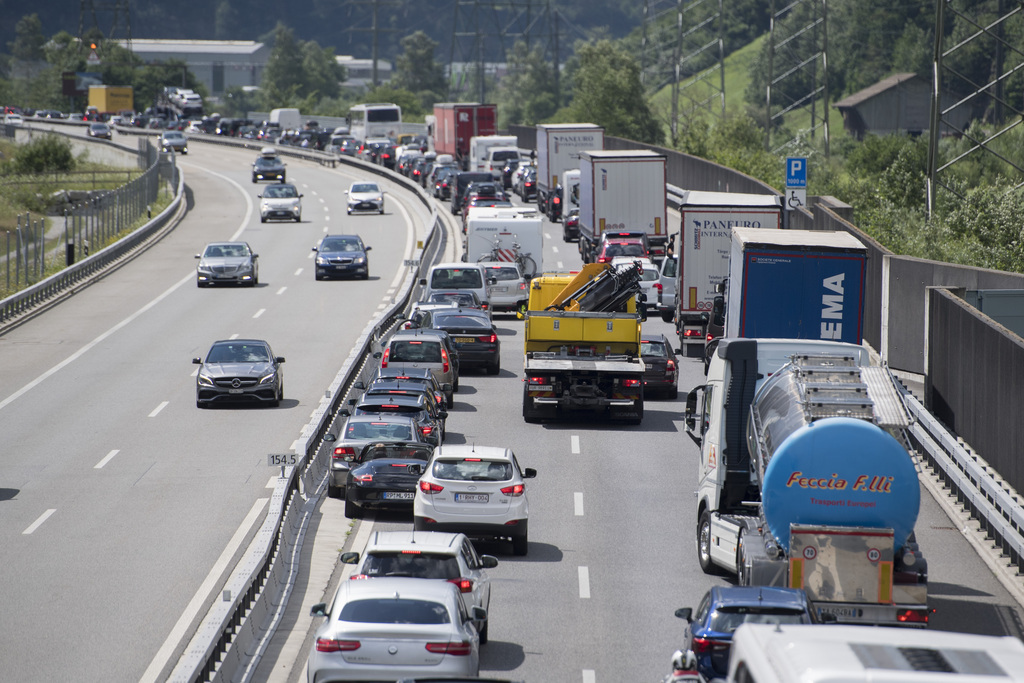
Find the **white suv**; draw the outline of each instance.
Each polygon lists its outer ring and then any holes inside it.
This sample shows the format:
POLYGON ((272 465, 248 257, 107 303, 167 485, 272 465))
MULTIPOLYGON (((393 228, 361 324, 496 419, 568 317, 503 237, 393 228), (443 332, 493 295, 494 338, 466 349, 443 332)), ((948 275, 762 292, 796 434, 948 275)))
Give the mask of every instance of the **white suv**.
POLYGON ((490 311, 516 311, 521 308, 525 309, 529 296, 529 291, 526 279, 517 264, 513 262, 480 262, 485 269, 487 280, 490 284, 488 288, 490 311))
POLYGON ((509 448, 471 445, 446 445, 438 447, 424 467, 414 499, 414 529, 459 532, 472 537, 511 538, 514 555, 526 555, 528 550, 528 521, 529 509, 524 479, 536 477, 536 470, 529 468, 521 469, 513 452, 509 448))
MULTIPOLYGON (((491 585, 485 569, 496 567, 499 561, 493 556, 478 554, 470 540, 463 534, 432 532, 400 531, 378 531, 373 533, 362 555, 356 552, 341 553, 341 563, 358 565, 350 579, 356 580, 387 576, 401 576, 448 581, 458 586, 467 612, 472 614, 474 605, 489 609, 491 585)), ((488 620, 476 623, 482 645, 488 640, 488 620)))

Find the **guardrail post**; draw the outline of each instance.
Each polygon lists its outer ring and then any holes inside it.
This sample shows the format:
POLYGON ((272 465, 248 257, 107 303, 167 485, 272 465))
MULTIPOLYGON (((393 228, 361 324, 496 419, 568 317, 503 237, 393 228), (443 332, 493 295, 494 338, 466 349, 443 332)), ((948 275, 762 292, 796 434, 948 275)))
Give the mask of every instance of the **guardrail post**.
POLYGON ((68 213, 65 208, 64 215, 65 251, 65 262, 67 266, 73 265, 75 261, 75 242, 73 234, 69 231, 68 218, 68 213))

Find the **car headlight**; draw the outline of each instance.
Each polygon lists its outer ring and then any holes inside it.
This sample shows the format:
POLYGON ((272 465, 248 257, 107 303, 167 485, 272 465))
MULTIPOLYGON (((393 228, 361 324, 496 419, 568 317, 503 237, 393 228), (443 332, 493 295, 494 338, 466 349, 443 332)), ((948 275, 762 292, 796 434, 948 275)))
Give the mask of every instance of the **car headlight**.
POLYGON ((209 387, 213 387, 214 383, 213 378, 204 372, 200 372, 197 377, 197 381, 200 386, 209 387))
POLYGON ((324 266, 328 265, 328 259, 324 257, 320 256, 319 255, 316 259, 316 265, 320 266, 324 266))
POLYGON ((359 257, 354 259, 354 263, 358 265, 364 264, 366 262, 366 258, 364 257, 359 257))
POLYGON ((212 268, 208 265, 201 263, 197 267, 197 271, 201 274, 207 275, 212 274, 212 268))
POLYGON ((273 383, 276 377, 276 371, 270 371, 265 375, 260 378, 259 383, 260 385, 264 385, 273 383))

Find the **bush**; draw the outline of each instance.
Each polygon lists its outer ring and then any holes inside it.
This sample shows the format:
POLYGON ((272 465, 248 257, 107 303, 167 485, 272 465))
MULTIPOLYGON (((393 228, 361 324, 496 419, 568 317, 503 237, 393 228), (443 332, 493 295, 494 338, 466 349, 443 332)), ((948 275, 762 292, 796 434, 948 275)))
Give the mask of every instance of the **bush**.
POLYGON ((73 170, 75 166, 75 161, 70 140, 61 136, 51 135, 45 135, 17 148, 12 161, 14 173, 28 175, 57 172, 64 172, 73 170))

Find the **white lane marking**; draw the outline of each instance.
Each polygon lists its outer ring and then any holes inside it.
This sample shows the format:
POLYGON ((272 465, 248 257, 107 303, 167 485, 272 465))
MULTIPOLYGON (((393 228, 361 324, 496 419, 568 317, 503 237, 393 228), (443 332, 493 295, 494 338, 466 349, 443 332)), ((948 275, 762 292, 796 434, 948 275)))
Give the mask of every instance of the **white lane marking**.
POLYGON ((571 435, 570 439, 571 447, 571 454, 580 454, 580 440, 578 435, 571 435))
POLYGON ((51 516, 56 512, 56 509, 48 509, 34 522, 21 533, 24 535, 30 535, 36 530, 51 516))
MULTIPOLYGON (((64 360, 46 371, 17 391, 0 402, 0 411, 5 407, 67 366, 148 311, 183 285, 194 282, 195 272, 194 267, 186 276, 160 294, 137 311, 113 326, 64 360)), ((245 200, 246 204, 246 212, 236 232, 228 241, 237 241, 238 236, 245 230, 251 218, 253 211, 253 205, 252 200, 247 191, 237 182, 220 174, 203 169, 203 171, 218 177, 236 187, 245 200)))
POLYGON ((323 231, 325 234, 328 233, 328 227, 325 226, 323 229, 323 231))
MULTIPOLYGON (((300 276, 302 273, 304 269, 300 267, 300 268, 297 269, 294 274, 296 276, 300 276)), ((313 253, 312 251, 311 254, 313 253)))
POLYGON ((556 246, 552 246, 552 250, 554 253, 558 253, 559 250, 558 249, 556 246))
POLYGON ((551 240, 551 235, 548 233, 544 233, 544 238, 547 240, 551 240))
POLYGON ((114 449, 109 452, 105 457, 94 466, 94 469, 101 469, 112 459, 119 453, 119 449, 114 449))
MULTIPOLYGON (((324 220, 325 222, 329 222, 330 218, 329 214, 324 216, 324 220)), ((325 228, 325 233, 326 231, 326 226, 325 228)))
POLYGON ((315 258, 316 254, 316 252, 311 250, 311 251, 307 257, 307 258, 311 259, 315 258))
POLYGON ((287 287, 288 286, 282 286, 276 293, 277 295, 281 295, 282 294, 286 291, 287 287))
POLYGON ((270 498, 261 498, 256 501, 201 585, 148 667, 140 679, 140 683, 156 683, 158 675, 167 664, 179 643, 186 634, 189 625, 200 611, 233 556, 246 537, 251 527, 259 518, 270 498))
POLYGON ((563 269, 564 267, 563 263, 562 261, 558 261, 557 264, 557 268, 559 269, 563 269))
POLYGON ((275 489, 279 478, 278 476, 272 476, 269 480, 265 487, 265 488, 270 489, 275 489))
POLYGON ((158 415, 169 403, 168 401, 162 401, 147 417, 154 417, 158 415))
POLYGON ((256 319, 262 316, 262 315, 266 310, 265 308, 261 308, 253 315, 253 319, 256 319))
POLYGON ((575 516, 584 516, 583 499, 583 492, 574 492, 574 512, 575 516))
POLYGON ((230 335, 229 339, 232 340, 239 338, 239 334, 237 333, 230 335))
POLYGON ((386 308, 390 305, 389 302, 386 301, 378 305, 377 309, 378 311, 382 310, 386 308))
POLYGON ((197 377, 199 370, 199 369, 197 366, 190 375, 190 377, 197 377))
POLYGON ((579 594, 581 599, 588 599, 591 597, 590 593, 589 576, 589 569, 585 566, 578 567, 579 581, 579 594))
POLYGON ((596 673, 592 670, 582 670, 582 683, 596 683, 596 673))

